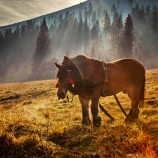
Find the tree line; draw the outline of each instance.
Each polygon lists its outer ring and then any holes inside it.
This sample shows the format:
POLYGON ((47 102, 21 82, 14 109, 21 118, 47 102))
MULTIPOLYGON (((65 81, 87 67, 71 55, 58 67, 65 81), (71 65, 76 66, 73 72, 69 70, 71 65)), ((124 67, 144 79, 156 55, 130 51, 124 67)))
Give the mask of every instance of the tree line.
MULTIPOLYGON (((92 3, 91 3, 83 9, 78 12, 71 12, 67 11, 66 14, 61 14, 56 18, 53 19, 50 25, 48 25, 47 18, 44 18, 39 26, 35 20, 29 20, 26 24, 19 27, 18 25, 13 32, 11 28, 7 28, 4 33, 0 32, 0 75, 5 78, 9 71, 10 77, 18 68, 24 69, 25 67, 26 73, 21 77, 25 80, 32 79, 47 79, 51 78, 54 71, 53 66, 53 62, 57 60, 55 57, 67 55, 68 56, 79 54, 83 54, 101 59, 111 60, 126 57, 133 57, 143 61, 145 63, 147 59, 153 57, 157 54, 158 26, 158 13, 157 6, 151 6, 149 5, 145 7, 142 5, 141 7, 137 4, 131 11, 125 19, 123 13, 118 11, 118 8, 114 5, 112 6, 111 11, 105 9, 101 16, 98 16, 92 3)), ((154 66, 147 62, 147 66, 154 67, 154 66)))

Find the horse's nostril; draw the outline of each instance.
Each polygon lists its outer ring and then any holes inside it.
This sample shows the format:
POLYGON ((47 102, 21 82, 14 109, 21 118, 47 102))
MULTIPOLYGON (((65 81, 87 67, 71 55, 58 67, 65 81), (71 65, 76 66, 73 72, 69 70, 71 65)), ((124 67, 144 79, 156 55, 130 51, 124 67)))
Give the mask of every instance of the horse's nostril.
POLYGON ((65 93, 63 92, 58 92, 57 94, 59 99, 64 99, 65 97, 65 93))

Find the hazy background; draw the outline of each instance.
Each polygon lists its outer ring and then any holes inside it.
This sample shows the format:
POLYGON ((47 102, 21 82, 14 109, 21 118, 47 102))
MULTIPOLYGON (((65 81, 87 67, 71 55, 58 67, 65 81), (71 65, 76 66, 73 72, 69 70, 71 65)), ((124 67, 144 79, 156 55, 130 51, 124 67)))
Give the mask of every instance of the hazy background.
POLYGON ((158 47, 157 43, 158 39, 158 1, 152 0, 90 0, 80 3, 81 0, 72 1, 50 0, 26 0, 0 0, 0 25, 4 24, 15 23, 13 24, 0 27, 0 82, 15 82, 35 80, 51 79, 56 77, 56 69, 54 65, 55 62, 61 63, 64 56, 74 57, 75 56, 81 54, 107 62, 122 58, 134 58, 142 62, 147 69, 158 68, 158 47), (22 20, 23 22, 14 23, 22 20), (65 7, 67 9, 60 10, 65 7), (54 11, 59 10, 61 11, 54 12, 54 11))

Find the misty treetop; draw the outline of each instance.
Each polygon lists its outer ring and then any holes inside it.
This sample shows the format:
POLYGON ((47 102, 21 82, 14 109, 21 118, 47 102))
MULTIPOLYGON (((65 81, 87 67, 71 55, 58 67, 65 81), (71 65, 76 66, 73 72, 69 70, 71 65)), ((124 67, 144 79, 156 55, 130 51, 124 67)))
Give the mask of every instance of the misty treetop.
POLYGON ((148 67, 157 67, 157 62, 154 56, 158 54, 158 47, 157 43, 158 39, 158 9, 156 5, 138 5, 140 4, 133 5, 133 1, 129 1, 129 13, 125 16, 121 10, 120 12, 120 0, 117 4, 113 4, 110 9, 103 6, 96 5, 93 1, 88 1, 88 3, 82 4, 77 10, 68 10, 55 16, 44 17, 40 22, 35 20, 28 20, 25 24, 21 25, 17 24, 14 30, 9 27, 0 32, 0 81, 5 82, 22 81, 44 79, 50 79, 56 77, 55 74, 56 71, 52 62, 60 62, 65 55, 70 56, 74 56, 79 54, 83 54, 106 61, 113 60, 124 57, 131 57, 140 60, 148 67))
POLYGON ((43 79, 47 79, 51 78, 51 76, 47 65, 49 64, 48 61, 49 57, 51 53, 51 39, 49 37, 49 33, 48 26, 47 26, 45 18, 44 18, 40 27, 40 30, 37 38, 35 52, 33 56, 32 70, 31 77, 30 79, 35 80, 43 79))

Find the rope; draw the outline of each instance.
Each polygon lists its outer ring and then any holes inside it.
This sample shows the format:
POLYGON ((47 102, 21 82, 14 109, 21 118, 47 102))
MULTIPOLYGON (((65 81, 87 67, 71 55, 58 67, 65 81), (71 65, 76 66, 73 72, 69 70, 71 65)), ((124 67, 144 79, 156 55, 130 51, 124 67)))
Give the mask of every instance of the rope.
POLYGON ((115 120, 103 107, 99 102, 99 106, 102 111, 113 121, 115 120))
POLYGON ((71 102, 68 95, 67 96, 67 101, 70 103, 72 103, 74 98, 74 95, 72 94, 71 102))
POLYGON ((126 117, 127 119, 128 117, 128 116, 123 108, 120 103, 118 99, 116 94, 114 94, 114 97, 118 105, 123 113, 126 117))

